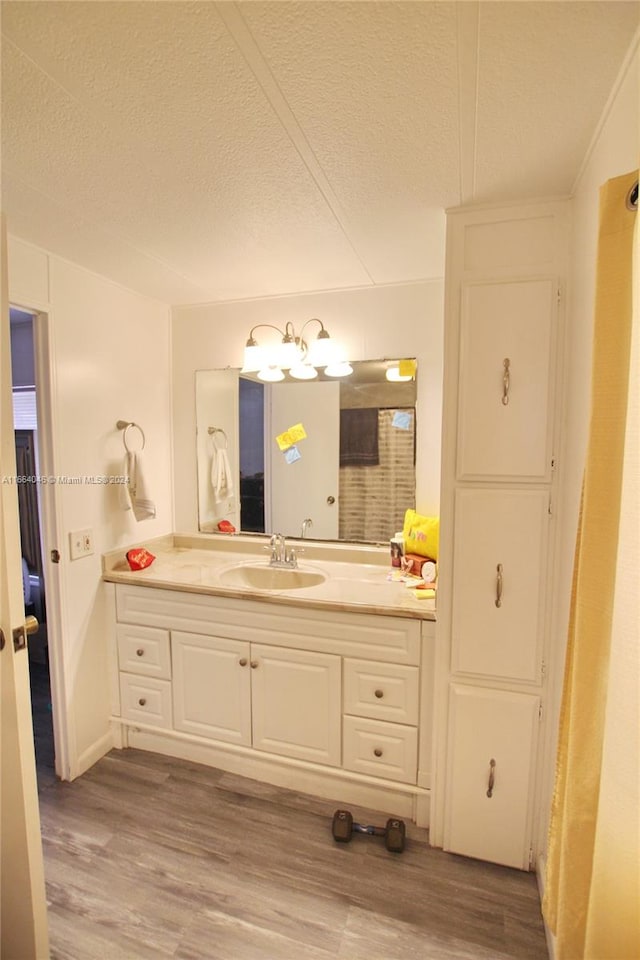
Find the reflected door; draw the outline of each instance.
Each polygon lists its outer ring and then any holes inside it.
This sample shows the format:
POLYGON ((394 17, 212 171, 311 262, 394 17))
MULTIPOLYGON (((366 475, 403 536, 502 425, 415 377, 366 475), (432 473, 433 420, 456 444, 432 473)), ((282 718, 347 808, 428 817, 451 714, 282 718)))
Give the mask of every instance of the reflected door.
POLYGON ((269 410, 270 416, 266 445, 270 452, 271 532, 278 532, 288 536, 300 537, 304 519, 311 519, 312 523, 306 534, 313 539, 337 539, 339 514, 338 496, 339 478, 339 382, 307 383, 279 383, 271 385, 269 410), (297 442, 295 451, 281 451, 276 440, 278 436, 299 423, 303 426, 307 437, 297 442))

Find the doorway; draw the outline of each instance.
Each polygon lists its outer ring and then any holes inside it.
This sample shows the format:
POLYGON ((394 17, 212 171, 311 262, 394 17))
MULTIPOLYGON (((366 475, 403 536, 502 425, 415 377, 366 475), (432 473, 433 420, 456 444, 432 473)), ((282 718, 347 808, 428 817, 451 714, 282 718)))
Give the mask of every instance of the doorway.
POLYGON ((10 319, 14 429, 16 456, 16 469, 22 561, 22 571, 25 617, 34 616, 38 622, 38 630, 29 636, 28 649, 34 740, 39 785, 55 779, 55 756, 48 633, 48 624, 43 555, 41 486, 40 481, 39 430, 36 393, 37 389, 35 342, 35 314, 11 306, 10 319))

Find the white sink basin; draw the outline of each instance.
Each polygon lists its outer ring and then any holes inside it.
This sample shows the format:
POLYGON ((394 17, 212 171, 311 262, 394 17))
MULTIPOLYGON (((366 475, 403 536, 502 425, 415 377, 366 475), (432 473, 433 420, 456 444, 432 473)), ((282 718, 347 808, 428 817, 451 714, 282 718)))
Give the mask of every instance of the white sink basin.
POLYGON ((286 591, 311 587, 323 583, 326 579, 325 573, 304 569, 273 567, 266 564, 241 564, 224 570, 220 573, 219 580, 222 585, 250 588, 261 590, 286 591))

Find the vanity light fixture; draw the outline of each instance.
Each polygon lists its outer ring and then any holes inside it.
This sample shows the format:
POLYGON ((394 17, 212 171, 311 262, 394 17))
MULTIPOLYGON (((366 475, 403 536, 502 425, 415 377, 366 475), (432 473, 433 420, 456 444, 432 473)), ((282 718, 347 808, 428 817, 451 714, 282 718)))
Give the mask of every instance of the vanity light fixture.
POLYGON ((393 382, 402 382, 409 381, 415 378, 416 366, 415 360, 402 360, 387 368, 385 375, 387 380, 393 382))
POLYGON ((266 323, 257 324, 251 330, 245 346, 243 372, 256 372, 259 380, 274 382, 284 379, 283 370, 288 370, 292 378, 303 380, 317 378, 317 367, 324 368, 327 376, 338 377, 348 376, 354 369, 345 361, 342 350, 331 337, 321 321, 315 317, 305 321, 299 336, 291 322, 287 322, 284 330, 272 324, 266 323), (261 328, 275 330, 281 338, 279 342, 264 346, 258 344, 254 336, 255 331, 261 328), (318 323, 321 327, 316 337, 308 342, 304 336, 306 328, 313 323, 318 323))

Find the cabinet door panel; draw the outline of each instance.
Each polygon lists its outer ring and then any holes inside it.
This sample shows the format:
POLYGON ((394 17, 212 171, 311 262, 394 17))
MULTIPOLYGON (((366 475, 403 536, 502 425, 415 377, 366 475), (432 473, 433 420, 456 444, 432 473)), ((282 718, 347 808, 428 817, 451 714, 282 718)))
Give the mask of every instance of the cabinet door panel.
POLYGON ((247 745, 251 744, 251 715, 249 665, 249 643, 222 638, 177 632, 171 632, 173 670, 174 725, 176 729, 201 736, 247 745))
POLYGON ((445 827, 444 848, 449 851, 522 869, 529 867, 530 817, 529 809, 538 723, 539 698, 533 695, 453 685, 451 689, 447 808, 445 827), (494 764, 491 796, 488 796, 492 760, 494 764))
POLYGON ((548 493, 537 490, 496 490, 465 489, 456 491, 452 629, 453 671, 523 681, 539 681, 540 675, 546 547, 548 521, 548 493))
POLYGON ((338 766, 341 761, 340 738, 341 703, 341 659, 334 655, 292 650, 257 644, 251 644, 252 665, 256 666, 251 671, 253 716, 253 745, 258 749, 287 756, 338 766))
POLYGON ((551 279, 469 285, 464 289, 460 334, 460 369, 458 423, 458 478, 463 479, 505 478, 542 481, 550 478, 551 442, 549 421, 551 352, 554 344, 553 323, 556 312, 556 282, 551 279), (508 391, 505 397, 505 361, 508 360, 508 391))

